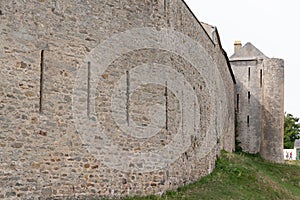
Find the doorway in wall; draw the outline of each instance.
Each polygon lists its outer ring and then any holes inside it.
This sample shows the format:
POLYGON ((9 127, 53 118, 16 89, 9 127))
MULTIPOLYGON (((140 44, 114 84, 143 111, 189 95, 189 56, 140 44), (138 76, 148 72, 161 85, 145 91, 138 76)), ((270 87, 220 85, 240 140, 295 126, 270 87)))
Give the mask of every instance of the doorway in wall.
POLYGON ((296 149, 296 159, 299 160, 300 160, 300 148, 296 149))

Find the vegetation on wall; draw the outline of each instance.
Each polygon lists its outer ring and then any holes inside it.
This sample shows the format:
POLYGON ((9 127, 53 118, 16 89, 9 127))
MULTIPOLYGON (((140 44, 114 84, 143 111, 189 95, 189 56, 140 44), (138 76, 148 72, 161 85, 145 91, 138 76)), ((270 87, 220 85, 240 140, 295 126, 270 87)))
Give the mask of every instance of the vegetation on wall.
POLYGON ((287 113, 285 113, 284 120, 284 148, 287 149, 293 149, 294 147, 294 143, 296 139, 300 139, 300 127, 299 118, 295 117, 291 114, 287 113))

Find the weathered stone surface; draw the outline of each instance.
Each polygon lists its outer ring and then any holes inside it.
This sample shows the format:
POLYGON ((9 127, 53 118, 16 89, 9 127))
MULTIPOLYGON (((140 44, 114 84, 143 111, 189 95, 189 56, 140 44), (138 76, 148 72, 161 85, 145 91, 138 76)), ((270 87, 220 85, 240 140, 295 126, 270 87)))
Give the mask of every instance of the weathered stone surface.
POLYGON ((6 192, 6 196, 7 198, 11 197, 16 196, 16 192, 6 192))
POLYGON ((217 39, 210 38, 215 32, 208 35, 186 6, 181 0, 163 1, 113 1, 109 0, 97 1, 65 1, 27 0, 25 1, 0 1, 1 14, 0 21, 0 97, 1 163, 0 170, 3 174, 3 183, 0 187, 5 197, 10 196, 14 198, 18 195, 24 199, 50 198, 57 199, 82 199, 94 196, 117 197, 129 195, 137 195, 158 194, 194 181, 212 172, 216 158, 222 148, 231 152, 234 148, 234 82, 223 51, 217 39), (97 72, 113 54, 118 53, 101 75, 97 72), (141 35, 125 34, 131 31, 138 34, 135 30, 145 31, 142 39, 133 38, 141 35), (100 44, 104 44, 106 51, 97 54, 100 44), (86 120, 78 120, 78 113, 84 116, 86 120), (94 62, 108 51, 107 57, 94 62), (124 118, 116 118, 115 114, 118 114, 124 118), (75 102, 79 102, 79 110, 76 106, 75 102), (154 127, 158 129, 146 132, 154 127), (88 71, 90 61, 90 78, 88 71), (116 35, 122 37, 115 40, 116 35), (136 125, 134 131, 131 125, 136 125))
POLYGON ((282 154, 283 150, 284 130, 284 60, 280 59, 271 58, 271 59, 264 60, 264 66, 266 66, 264 69, 264 83, 263 110, 262 133, 262 140, 260 150, 262 157, 273 162, 283 162, 283 158, 282 154))
POLYGON ((233 71, 237 81, 236 109, 237 113, 237 138, 243 151, 250 153, 259 153, 266 159, 275 162, 283 162, 283 158, 282 154, 283 150, 284 104, 284 67, 283 60, 279 59, 269 58, 267 57, 255 47, 251 43, 247 43, 235 52, 235 54, 230 57, 233 71))
POLYGON ((13 143, 11 146, 11 147, 16 148, 21 148, 23 145, 23 143, 13 143))
POLYGON ((48 197, 52 195, 52 189, 50 188, 43 188, 41 192, 43 196, 48 197))

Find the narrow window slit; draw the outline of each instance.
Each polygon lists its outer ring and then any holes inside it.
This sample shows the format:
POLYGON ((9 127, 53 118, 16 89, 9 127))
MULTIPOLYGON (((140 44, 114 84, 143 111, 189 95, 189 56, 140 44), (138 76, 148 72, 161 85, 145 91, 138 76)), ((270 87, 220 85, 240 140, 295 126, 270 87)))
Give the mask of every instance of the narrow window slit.
POLYGON ((43 111, 43 93, 44 77, 44 50, 42 50, 41 53, 40 68, 40 92, 39 107, 39 112, 42 113, 43 111))
POLYGON ((165 124, 166 129, 168 132, 168 87, 167 89, 168 85, 167 81, 165 81, 165 101, 166 99, 165 106, 166 107, 165 110, 166 119, 165 124))
POLYGON ((130 92, 130 75, 128 69, 126 72, 126 85, 127 83, 126 92, 126 119, 128 127, 130 125, 129 122, 129 104, 130 102, 129 103, 130 98, 129 100, 130 96, 129 98, 130 92))
POLYGON ((91 68, 91 64, 92 63, 88 62, 88 67, 87 82, 87 115, 89 118, 90 114, 90 84, 91 68))
POLYGON ((237 111, 239 111, 239 94, 237 94, 237 111))
POLYGON ((248 81, 250 81, 250 77, 251 75, 250 66, 248 69, 248 81))
POLYGON ((251 94, 249 90, 248 93, 248 103, 250 103, 251 94))
POLYGON ((167 0, 164 0, 164 15, 166 18, 167 14, 167 0))
POLYGON ((184 136, 184 132, 185 134, 184 129, 184 124, 185 126, 184 121, 185 117, 184 108, 185 104, 184 106, 184 92, 182 89, 181 93, 182 93, 181 97, 181 101, 183 105, 181 107, 181 127, 182 131, 181 129, 182 135, 182 140, 183 138, 182 142, 185 143, 184 136))
POLYGON ((197 130, 196 127, 196 103, 197 99, 195 95, 194 102, 194 120, 193 118, 194 124, 193 123, 194 127, 194 133, 195 135, 197 130))
POLYGON ((260 71, 260 87, 262 87, 263 75, 262 68, 260 71))
POLYGON ((250 125, 250 118, 248 114, 247 119, 247 127, 251 126, 250 125))

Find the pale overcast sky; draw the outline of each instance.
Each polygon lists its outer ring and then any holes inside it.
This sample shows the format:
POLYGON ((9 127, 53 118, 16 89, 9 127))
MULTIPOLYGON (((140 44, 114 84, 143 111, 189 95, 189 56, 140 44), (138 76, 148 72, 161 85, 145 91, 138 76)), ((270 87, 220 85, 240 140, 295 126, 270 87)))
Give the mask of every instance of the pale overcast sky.
POLYGON ((184 0, 199 20, 217 27, 220 35, 223 47, 230 57, 233 53, 233 44, 235 40, 241 40, 243 44, 250 42, 264 53, 267 57, 283 58, 285 62, 285 111, 292 114, 297 117, 300 117, 300 75, 300 52, 297 50, 300 45, 300 0, 225 0, 184 0))

